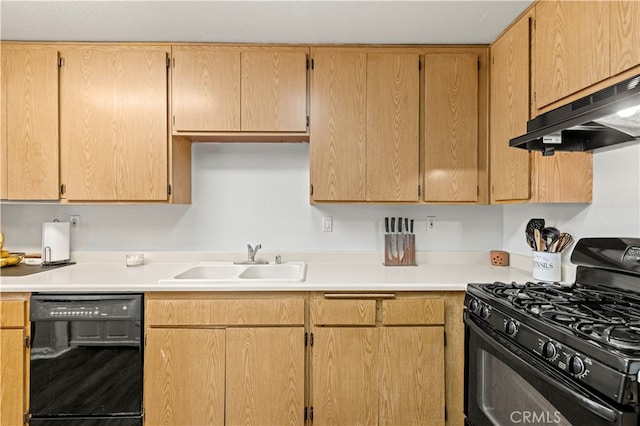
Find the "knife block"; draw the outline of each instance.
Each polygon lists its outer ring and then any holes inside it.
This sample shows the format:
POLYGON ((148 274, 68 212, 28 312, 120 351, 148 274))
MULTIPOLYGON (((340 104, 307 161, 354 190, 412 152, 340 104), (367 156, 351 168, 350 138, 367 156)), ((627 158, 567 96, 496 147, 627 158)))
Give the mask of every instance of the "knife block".
POLYGON ((385 255, 384 266, 416 266, 415 251, 415 234, 385 234, 385 255))

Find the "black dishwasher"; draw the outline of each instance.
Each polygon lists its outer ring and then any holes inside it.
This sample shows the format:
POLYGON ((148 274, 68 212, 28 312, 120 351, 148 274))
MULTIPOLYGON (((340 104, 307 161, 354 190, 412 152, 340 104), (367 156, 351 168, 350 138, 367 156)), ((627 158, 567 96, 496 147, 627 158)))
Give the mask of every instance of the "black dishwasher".
POLYGON ((110 294, 83 294, 40 293, 32 295, 30 309, 31 331, 30 394, 29 425, 100 426, 119 426, 142 425, 142 402, 143 346, 141 336, 143 328, 143 295, 130 293, 110 294))

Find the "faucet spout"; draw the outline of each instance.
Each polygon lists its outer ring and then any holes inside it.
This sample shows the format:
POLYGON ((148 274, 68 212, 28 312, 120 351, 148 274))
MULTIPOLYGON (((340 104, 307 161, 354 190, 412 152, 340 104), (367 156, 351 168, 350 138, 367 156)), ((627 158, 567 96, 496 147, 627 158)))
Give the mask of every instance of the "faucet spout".
POLYGON ((261 244, 256 245, 255 248, 251 248, 253 247, 249 244, 247 245, 248 249, 248 262, 253 263, 255 263, 255 257, 259 249, 261 249, 261 244))

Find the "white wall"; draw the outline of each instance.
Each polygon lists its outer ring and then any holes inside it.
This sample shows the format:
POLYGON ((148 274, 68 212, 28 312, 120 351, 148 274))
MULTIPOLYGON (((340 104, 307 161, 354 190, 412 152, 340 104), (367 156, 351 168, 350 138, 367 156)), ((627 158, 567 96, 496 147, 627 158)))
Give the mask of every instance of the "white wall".
MULTIPOLYGON (((552 204, 512 205, 504 205, 504 249, 511 252, 530 253, 524 237, 526 224, 531 217, 545 218, 547 226, 555 226, 561 231, 571 233, 576 240, 583 237, 640 237, 640 144, 633 143, 595 150, 593 156, 593 202, 589 204, 576 204, 556 205, 552 204)), ((568 261, 570 250, 566 250, 563 255, 563 260, 568 261)))
POLYGON ((80 214, 80 230, 72 232, 72 250, 176 250, 243 251, 247 243, 261 243, 266 251, 310 251, 343 250, 382 251, 382 221, 385 216, 402 216, 416 219, 417 250, 490 250, 502 247, 503 206, 487 206, 309 205, 309 144, 201 144, 193 144, 193 197, 191 205, 95 205, 72 206, 53 204, 1 204, 1 218, 7 246, 11 250, 40 250, 41 222, 55 219, 68 220, 69 214, 80 214), (324 215, 333 217, 334 231, 328 234, 321 231, 321 220, 324 215), (426 232, 426 216, 437 216, 436 231, 426 232))

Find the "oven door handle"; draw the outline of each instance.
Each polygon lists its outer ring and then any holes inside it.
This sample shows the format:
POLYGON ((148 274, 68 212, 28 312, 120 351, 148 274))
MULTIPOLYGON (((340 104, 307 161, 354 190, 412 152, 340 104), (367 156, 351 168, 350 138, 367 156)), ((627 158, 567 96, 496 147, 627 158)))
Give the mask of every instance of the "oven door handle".
MULTIPOLYGON (((578 402, 581 406, 611 423, 616 422, 618 415, 614 410, 588 398, 555 379, 544 374, 540 369, 533 367, 520 357, 515 355, 511 350, 492 337, 486 332, 470 318, 466 318, 465 323, 485 341, 503 354, 508 356, 511 361, 517 364, 522 368, 552 386, 560 389, 578 402)), ((531 359, 531 364, 539 364, 535 359, 531 359)), ((528 357, 525 353, 519 354, 528 357)))

